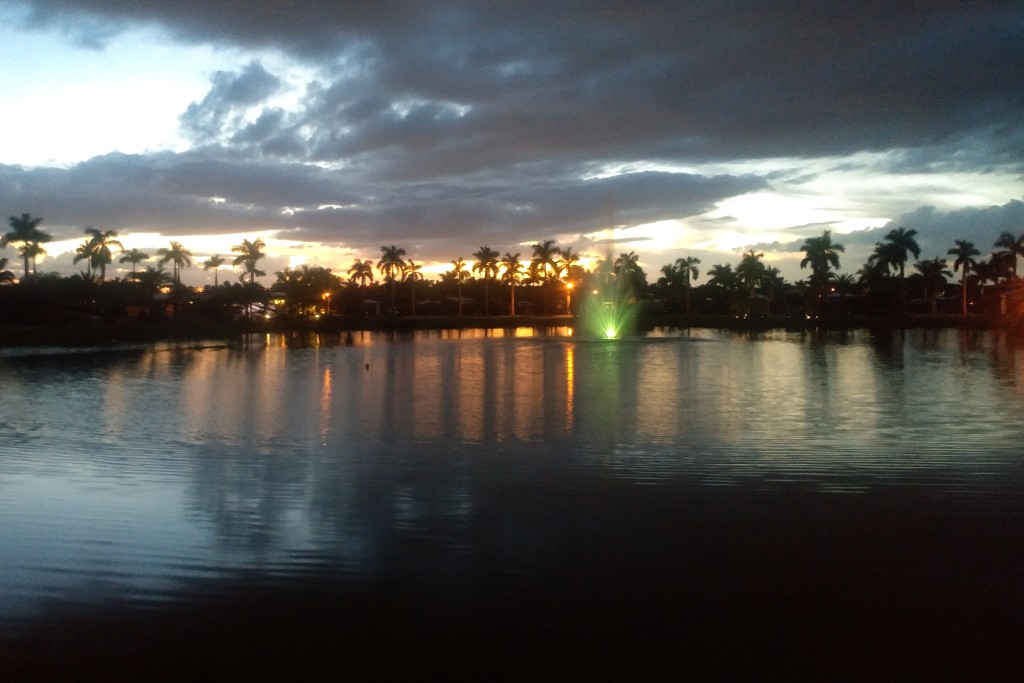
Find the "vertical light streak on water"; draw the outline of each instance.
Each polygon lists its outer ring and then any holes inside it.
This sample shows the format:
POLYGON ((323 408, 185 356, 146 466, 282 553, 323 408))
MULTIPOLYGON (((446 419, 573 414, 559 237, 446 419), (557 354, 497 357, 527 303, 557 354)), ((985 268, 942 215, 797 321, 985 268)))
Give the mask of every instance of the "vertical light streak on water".
POLYGON ((321 443, 325 443, 330 427, 331 401, 332 395, 332 370, 329 365, 323 369, 321 384, 320 415, 320 427, 319 431, 320 435, 321 443))
POLYGON ((572 433, 574 426, 573 414, 574 416, 575 388, 575 345, 569 344, 565 347, 566 361, 566 407, 565 411, 566 425, 566 432, 572 433))

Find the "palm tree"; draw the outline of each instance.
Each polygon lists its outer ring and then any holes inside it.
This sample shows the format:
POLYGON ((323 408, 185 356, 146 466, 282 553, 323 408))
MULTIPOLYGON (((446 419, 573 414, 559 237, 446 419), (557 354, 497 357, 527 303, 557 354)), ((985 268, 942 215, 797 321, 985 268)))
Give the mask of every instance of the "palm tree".
POLYGON ((806 238, 800 249, 805 252, 805 257, 800 264, 801 269, 810 265, 813 274, 826 273, 833 268, 838 269, 840 265, 839 253, 845 251, 843 245, 831 242, 831 230, 824 230, 821 236, 806 238))
POLYGON ((47 252, 40 241, 34 241, 22 245, 18 250, 21 256, 31 261, 32 267, 32 274, 36 275, 36 263, 38 257, 46 255, 47 252))
POLYGON ((451 262, 453 267, 449 274, 452 280, 456 282, 458 289, 458 315, 462 317, 463 307, 462 287, 465 281, 470 277, 470 273, 466 268, 467 265, 462 256, 451 262))
POLYGON ((954 272, 958 270, 961 271, 961 284, 962 314, 966 315, 968 311, 967 300, 967 279, 969 271, 978 267, 974 257, 981 254, 971 241, 957 239, 954 243, 954 247, 948 250, 946 254, 956 257, 954 263, 954 272))
POLYGON ((373 283, 374 279, 373 268, 373 263, 369 260, 356 259, 348 271, 351 280, 355 282, 362 287, 373 283))
POLYGON ((699 258, 693 257, 681 257, 676 260, 674 265, 677 272, 681 274, 683 278, 686 290, 686 307, 685 311, 688 316, 690 312, 690 299, 691 279, 694 280, 698 279, 700 273, 697 267, 701 262, 699 258))
POLYGON ((898 271, 899 276, 900 298, 901 307, 905 309, 905 265, 908 259, 908 254, 912 254, 916 260, 920 255, 920 248, 915 238, 917 231, 913 229, 907 229, 902 226, 891 230, 886 235, 882 242, 876 244, 876 252, 880 260, 887 264, 891 268, 898 271))
POLYGON ((558 260, 558 272, 565 277, 571 277, 574 270, 578 265, 581 258, 580 254, 574 252, 572 248, 567 246, 560 249, 560 256, 558 260))
POLYGON ((368 284, 372 284, 374 280, 373 265, 372 261, 368 259, 364 260, 356 259, 348 270, 348 274, 351 282, 358 285, 360 296, 360 317, 365 307, 365 289, 368 284))
POLYGON ((1011 233, 1005 230, 997 239, 993 245, 1000 249, 994 254, 1000 258, 1005 258, 1008 263, 1012 263, 1012 278, 1017 280, 1017 267, 1018 257, 1024 256, 1024 233, 1016 237, 1011 233))
POLYGON ((511 254, 507 251, 498 264, 503 268, 502 281, 510 284, 510 315, 514 317, 516 312, 515 295, 515 288, 523 273, 523 265, 520 260, 520 253, 511 254))
POLYGON ((736 267, 735 272, 736 277, 739 283, 746 286, 748 290, 748 300, 754 297, 755 289, 760 286, 762 280, 765 274, 765 267, 761 260, 764 256, 764 252, 755 252, 752 248, 743 254, 740 264, 736 267))
POLYGON ((836 275, 833 280, 836 292, 840 298, 840 313, 845 316, 846 310, 846 299, 847 295, 852 294, 857 284, 857 278, 850 273, 836 275))
POLYGON ((639 264, 639 255, 633 251, 626 253, 621 253, 616 259, 613 264, 614 273, 619 284, 619 292, 629 296, 637 294, 637 288, 642 270, 639 264))
POLYGON ((484 291, 485 315, 489 316, 489 290, 488 283, 495 278, 498 273, 499 267, 498 259, 501 254, 487 246, 481 246, 477 252, 472 255, 477 259, 472 267, 472 271, 481 273, 483 277, 484 291))
POLYGON ((947 269, 947 261, 939 256, 932 259, 920 260, 914 266, 922 276, 925 293, 925 299, 929 307, 930 312, 935 313, 935 302, 938 291, 946 284, 946 280, 951 274, 947 269))
POLYGON ((214 271, 215 281, 214 287, 219 286, 218 271, 219 267, 223 265, 226 261, 226 259, 218 254, 216 254, 204 261, 203 266, 204 272, 211 269, 214 271))
POLYGON ((158 261, 158 267, 165 265, 169 262, 172 263, 172 278, 175 284, 180 284, 180 273, 181 269, 192 266, 192 256, 191 252, 187 250, 177 241, 170 241, 170 248, 162 248, 158 249, 157 253, 160 257, 158 261))
POLYGON ((124 252, 117 262, 122 263, 132 263, 132 272, 135 273, 137 264, 150 258, 150 255, 136 248, 124 252))
POLYGON ((33 272, 35 272, 35 258, 46 253, 39 244, 52 240, 51 236, 38 228, 43 219, 31 217, 29 213, 24 213, 19 217, 13 216, 9 217, 10 230, 0 238, 0 248, 4 248, 13 243, 22 243, 18 253, 23 257, 25 278, 29 275, 29 264, 31 259, 33 272))
POLYGON ((404 270, 405 262, 402 257, 406 254, 405 250, 394 245, 380 247, 382 255, 376 266, 384 277, 385 282, 390 283, 391 297, 391 305, 389 311, 389 315, 393 314, 395 310, 395 290, 396 276, 404 270))
POLYGON ((266 273, 258 269, 258 261, 266 257, 262 250, 265 246, 264 242, 260 237, 253 241, 247 239, 243 239, 242 243, 232 247, 232 252, 240 254, 232 260, 232 266, 243 266, 243 272, 241 276, 244 282, 244 276, 248 273, 250 285, 255 282, 255 278, 264 276, 266 273))
POLYGON ((93 256, 92 266, 100 271, 100 283, 105 282, 105 272, 106 266, 112 262, 112 255, 111 246, 120 249, 123 253, 124 249, 122 243, 116 239, 118 235, 117 231, 111 230, 101 231, 95 228, 87 227, 84 232, 90 236, 93 256))
POLYGON ((76 264, 83 260, 86 261, 86 274, 91 276, 93 270, 94 260, 94 247, 92 239, 86 239, 76 248, 72 263, 76 264))
POLYGON ((555 241, 550 239, 533 245, 533 255, 530 266, 531 273, 541 284, 545 292, 544 307, 545 313, 549 313, 550 284, 553 279, 557 279, 558 269, 558 258, 561 252, 555 241))
POLYGON ((843 245, 832 242, 830 230, 826 230, 818 237, 812 237, 806 238, 800 249, 805 252, 805 256, 800 263, 800 269, 810 266, 812 272, 810 280, 812 290, 815 294, 815 304, 819 304, 826 285, 831 279, 833 267, 838 270, 840 266, 839 253, 845 251, 843 245))
POLYGON ((412 259, 407 259, 403 269, 402 280, 410 283, 411 313, 414 317, 416 313, 415 283, 424 279, 423 275, 420 271, 423 265, 415 263, 412 259))

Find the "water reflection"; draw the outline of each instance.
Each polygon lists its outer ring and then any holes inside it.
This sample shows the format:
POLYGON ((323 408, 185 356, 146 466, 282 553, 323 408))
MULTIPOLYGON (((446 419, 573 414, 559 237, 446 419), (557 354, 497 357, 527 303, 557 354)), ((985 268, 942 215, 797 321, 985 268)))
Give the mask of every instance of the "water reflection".
POLYGON ((981 499, 1020 494, 1022 351, 998 334, 954 331, 852 332, 842 336, 779 332, 752 335, 698 330, 605 342, 572 338, 564 329, 528 335, 468 330, 409 334, 255 335, 231 345, 162 345, 74 355, 5 354, 0 360, 0 529, 0 595, 15 596, 29 612, 40 600, 102 583, 156 596, 178 581, 242 568, 290 575, 327 562, 342 574, 413 573, 458 577, 484 564, 499 573, 535 572, 559 560, 560 537, 532 496, 582 495, 607 478, 639 483, 767 488, 798 484, 816 492, 870 491, 889 486, 923 486, 932 497, 981 499))

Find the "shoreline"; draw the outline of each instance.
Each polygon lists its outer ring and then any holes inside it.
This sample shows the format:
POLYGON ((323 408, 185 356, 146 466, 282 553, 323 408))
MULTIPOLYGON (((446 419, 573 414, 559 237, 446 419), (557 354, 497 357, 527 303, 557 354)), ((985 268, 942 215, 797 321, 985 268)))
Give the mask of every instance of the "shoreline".
MULTIPOLYGON (((73 347, 114 345, 126 343, 172 340, 226 339, 254 333, 335 333, 361 331, 409 332, 423 330, 496 329, 577 327, 581 322, 578 316, 521 316, 404 316, 386 317, 256 320, 248 321, 168 320, 156 322, 115 321, 71 326, 0 326, 0 348, 51 346, 73 347)), ((643 316, 637 323, 638 330, 644 332, 660 328, 676 329, 693 328, 752 330, 828 331, 860 329, 889 330, 923 328, 938 329, 1004 330, 1018 335, 1021 331, 1021 322, 999 317, 951 314, 888 316, 852 316, 816 319, 777 315, 757 316, 664 314, 643 316)))

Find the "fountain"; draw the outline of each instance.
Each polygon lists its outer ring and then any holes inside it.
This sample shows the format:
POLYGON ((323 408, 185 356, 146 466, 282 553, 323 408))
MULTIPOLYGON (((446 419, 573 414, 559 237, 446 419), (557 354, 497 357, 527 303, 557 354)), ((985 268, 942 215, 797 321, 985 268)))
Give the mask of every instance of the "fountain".
POLYGON ((585 294, 581 302, 579 330, 588 337, 611 340, 635 333, 636 327, 636 301, 627 277, 617 275, 614 271, 610 245, 607 257, 599 266, 591 281, 591 291, 585 294))

